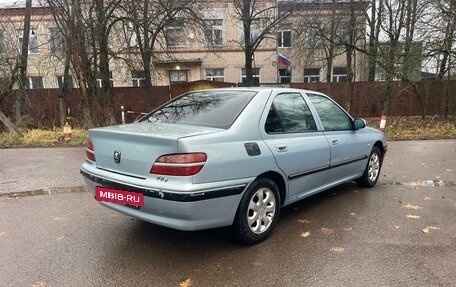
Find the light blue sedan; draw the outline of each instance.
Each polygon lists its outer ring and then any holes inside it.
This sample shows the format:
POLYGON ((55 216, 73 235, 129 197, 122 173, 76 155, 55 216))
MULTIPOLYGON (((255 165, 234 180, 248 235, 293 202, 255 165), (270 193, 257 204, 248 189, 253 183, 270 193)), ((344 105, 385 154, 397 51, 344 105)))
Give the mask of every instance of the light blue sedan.
POLYGON ((81 172, 89 189, 101 204, 121 213, 152 223, 180 230, 198 230, 226 226, 231 226, 238 239, 245 244, 258 244, 270 235, 279 217, 280 208, 317 193, 345 182, 356 181, 360 186, 371 187, 376 184, 387 148, 387 144, 383 132, 367 127, 363 119, 354 119, 336 103, 324 94, 315 91, 279 88, 230 88, 198 91, 185 94, 154 110, 135 123, 91 129, 89 133, 90 138, 86 150, 86 159, 81 168, 81 172))

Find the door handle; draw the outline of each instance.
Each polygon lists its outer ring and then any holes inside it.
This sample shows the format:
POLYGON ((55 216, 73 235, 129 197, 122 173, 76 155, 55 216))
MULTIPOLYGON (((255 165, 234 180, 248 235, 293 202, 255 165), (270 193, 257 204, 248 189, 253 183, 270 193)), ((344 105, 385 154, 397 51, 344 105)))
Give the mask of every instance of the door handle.
POLYGON ((334 145, 337 145, 338 144, 338 140, 337 139, 333 139, 332 141, 331 139, 331 143, 334 145))
POLYGON ((287 149, 287 145, 276 145, 276 148, 278 152, 285 152, 289 149, 287 149))

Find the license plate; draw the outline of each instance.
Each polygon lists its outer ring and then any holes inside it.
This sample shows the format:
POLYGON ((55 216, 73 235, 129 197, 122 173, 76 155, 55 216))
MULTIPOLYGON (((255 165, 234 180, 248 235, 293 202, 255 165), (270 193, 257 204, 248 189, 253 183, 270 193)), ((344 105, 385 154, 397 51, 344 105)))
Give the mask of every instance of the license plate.
POLYGON ((96 190, 95 196, 96 200, 106 202, 108 202, 131 206, 140 207, 144 205, 144 195, 141 193, 126 191, 116 189, 97 186, 95 192, 96 190))

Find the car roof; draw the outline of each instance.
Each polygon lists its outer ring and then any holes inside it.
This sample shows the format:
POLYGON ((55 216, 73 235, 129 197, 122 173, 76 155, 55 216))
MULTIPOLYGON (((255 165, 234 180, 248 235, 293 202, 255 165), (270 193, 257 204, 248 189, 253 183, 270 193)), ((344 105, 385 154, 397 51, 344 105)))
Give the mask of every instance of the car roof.
POLYGON ((308 93, 306 92, 322 94, 321 92, 311 90, 303 89, 292 88, 276 87, 230 87, 228 88, 214 88, 210 89, 200 90, 198 92, 222 91, 245 91, 262 92, 266 91, 273 92, 271 91, 280 92, 293 92, 291 91, 297 92, 301 92, 308 93))

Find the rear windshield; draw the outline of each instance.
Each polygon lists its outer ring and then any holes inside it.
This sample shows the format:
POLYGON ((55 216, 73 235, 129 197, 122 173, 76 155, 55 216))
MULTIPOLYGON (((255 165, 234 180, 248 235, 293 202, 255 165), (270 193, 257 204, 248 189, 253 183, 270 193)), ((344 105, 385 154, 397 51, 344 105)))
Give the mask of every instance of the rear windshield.
POLYGON ((169 123, 174 123, 212 127, 219 128, 228 129, 233 123, 248 103, 257 92, 248 91, 208 91, 204 92, 195 92, 179 97, 157 110, 152 112, 143 118, 142 121, 169 123))

